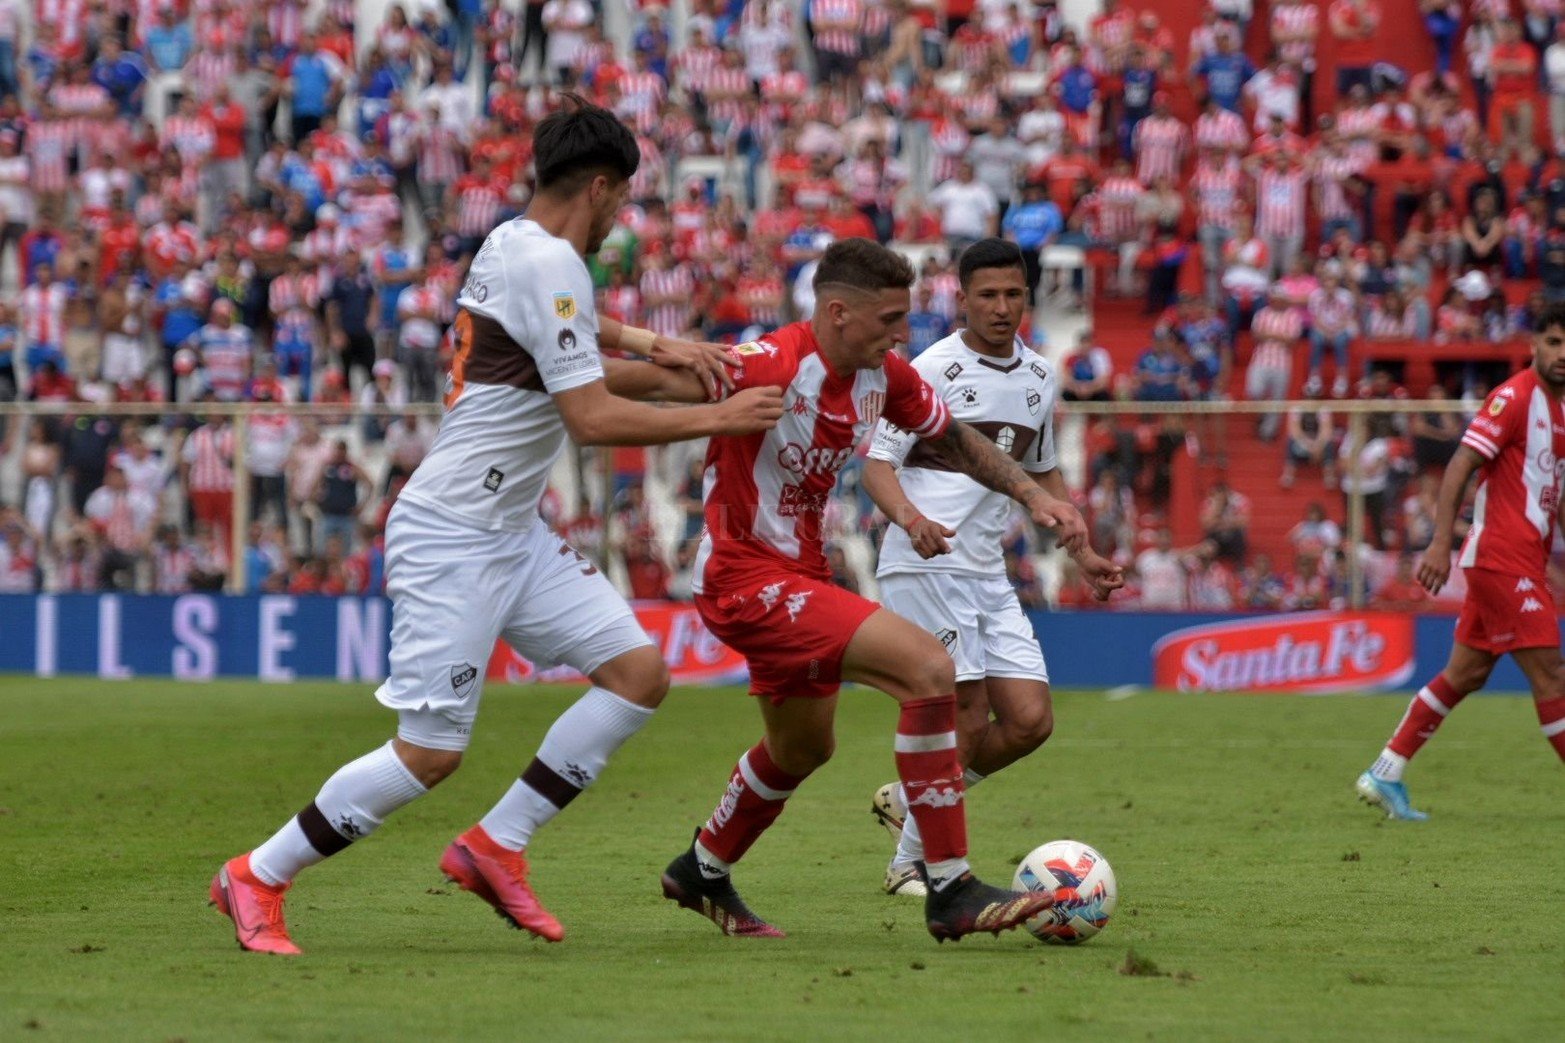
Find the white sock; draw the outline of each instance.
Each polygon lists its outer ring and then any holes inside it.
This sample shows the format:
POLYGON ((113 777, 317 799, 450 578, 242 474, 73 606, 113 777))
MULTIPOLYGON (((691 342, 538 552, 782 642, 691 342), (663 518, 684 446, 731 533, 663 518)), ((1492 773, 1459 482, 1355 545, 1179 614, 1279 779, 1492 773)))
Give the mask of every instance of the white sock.
POLYGON ((1382 752, 1370 769, 1370 774, 1377 779, 1389 782, 1398 782, 1402 779, 1404 770, 1408 762, 1408 758, 1395 753, 1387 746, 1382 752))
POLYGON ((937 891, 942 891, 971 869, 966 858, 957 858, 941 862, 927 863, 926 868, 930 887, 937 891))
POLYGON ((250 854, 251 872, 264 883, 275 886, 291 881, 299 871, 324 859, 378 828, 389 814, 427 792, 395 753, 391 742, 340 768, 322 787, 315 800, 250 854))
POLYGON ((546 735, 536 755, 520 778, 479 823, 496 843, 512 850, 524 850, 536 830, 546 823, 595 780, 616 750, 648 721, 654 711, 594 686, 556 720, 546 735))
MULTIPOLYGON (((924 849, 921 835, 915 816, 908 814, 905 819, 896 854, 893 859, 893 864, 902 865, 923 861, 924 857, 924 849)), ((965 769, 963 776, 966 789, 971 789, 986 777, 970 769, 965 769)), ((904 807, 906 804, 906 791, 901 794, 904 807)))
POLYGON ((702 877, 706 879, 714 879, 729 875, 731 871, 731 864, 718 857, 703 846, 697 839, 693 845, 694 851, 702 877))

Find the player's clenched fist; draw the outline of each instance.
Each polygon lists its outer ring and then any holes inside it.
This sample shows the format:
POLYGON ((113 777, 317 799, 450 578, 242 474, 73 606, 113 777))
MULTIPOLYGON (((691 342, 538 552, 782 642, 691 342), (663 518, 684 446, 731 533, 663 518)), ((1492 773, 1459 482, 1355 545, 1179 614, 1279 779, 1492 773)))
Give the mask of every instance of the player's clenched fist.
POLYGON ((776 425, 783 412, 783 390, 775 387, 744 388, 721 404, 723 425, 720 434, 731 435, 743 435, 769 430, 776 425))
POLYGON ((1429 546, 1420 557, 1415 576, 1420 585, 1432 595, 1437 595, 1448 580, 1451 567, 1451 548, 1436 541, 1429 546))
POLYGON ((920 515, 906 529, 912 546, 922 559, 928 559, 951 552, 948 539, 956 535, 955 531, 939 523, 920 515))

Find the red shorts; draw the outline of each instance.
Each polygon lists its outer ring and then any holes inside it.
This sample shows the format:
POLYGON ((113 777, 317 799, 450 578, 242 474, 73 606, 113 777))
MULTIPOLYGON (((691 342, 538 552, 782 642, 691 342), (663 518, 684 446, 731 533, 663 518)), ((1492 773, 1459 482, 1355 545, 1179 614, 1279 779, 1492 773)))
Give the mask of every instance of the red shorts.
POLYGON ((834 695, 840 687, 842 658, 850 641, 863 622, 880 609, 879 605, 830 583, 790 572, 753 576, 720 592, 711 590, 694 598, 697 609, 708 630, 725 644, 745 657, 749 665, 751 694, 779 704, 789 698, 825 698, 834 695))
POLYGON ((1553 593, 1543 575, 1523 576, 1470 567, 1465 569, 1468 587, 1455 630, 1456 642, 1497 655, 1518 649, 1560 646, 1560 634, 1553 593))

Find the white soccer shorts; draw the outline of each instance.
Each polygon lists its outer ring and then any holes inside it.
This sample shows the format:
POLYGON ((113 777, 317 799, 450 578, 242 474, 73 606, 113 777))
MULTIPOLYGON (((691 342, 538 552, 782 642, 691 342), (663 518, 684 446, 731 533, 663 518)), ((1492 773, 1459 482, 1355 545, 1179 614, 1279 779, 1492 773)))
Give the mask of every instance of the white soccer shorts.
POLYGON ((387 592, 394 604, 389 677, 375 693, 381 703, 419 721, 403 738, 424 747, 463 750, 478 711, 487 666, 498 638, 539 666, 567 665, 585 675, 623 653, 652 644, 628 605, 606 578, 540 521, 527 533, 481 531, 463 525, 405 500, 395 505, 386 528, 387 592))
POLYGON ((1041 647, 1011 585, 1005 577, 986 577, 940 572, 895 573, 879 578, 882 604, 937 636, 952 654, 958 682, 994 677, 1035 679, 1047 683, 1048 675, 1041 647))

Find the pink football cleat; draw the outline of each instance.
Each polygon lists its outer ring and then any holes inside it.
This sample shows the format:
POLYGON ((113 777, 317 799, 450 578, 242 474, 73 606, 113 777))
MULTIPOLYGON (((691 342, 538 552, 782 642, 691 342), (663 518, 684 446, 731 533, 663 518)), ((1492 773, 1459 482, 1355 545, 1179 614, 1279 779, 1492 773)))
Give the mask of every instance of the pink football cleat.
POLYGON ((492 905, 498 914, 514 926, 551 942, 561 941, 564 936, 563 925, 541 905, 528 882, 529 867, 524 853, 499 846, 478 824, 451 842, 440 860, 440 869, 449 880, 492 905))
POLYGON ((250 870, 249 853, 226 862, 214 877, 210 890, 211 899, 221 912, 233 920, 237 942, 244 950, 280 955, 300 955, 301 951, 289 938, 284 917, 284 896, 290 885, 270 886, 257 879, 250 870))

